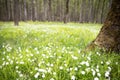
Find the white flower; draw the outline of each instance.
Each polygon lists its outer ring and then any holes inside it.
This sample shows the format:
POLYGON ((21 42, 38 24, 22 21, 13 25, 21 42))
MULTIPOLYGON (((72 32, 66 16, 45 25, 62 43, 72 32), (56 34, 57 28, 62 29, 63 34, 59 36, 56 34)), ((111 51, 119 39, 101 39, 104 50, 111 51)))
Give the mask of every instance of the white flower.
POLYGON ((101 64, 103 64, 103 61, 101 61, 101 64))
POLYGON ((99 56, 100 56, 100 53, 99 52, 95 53, 99 56))
POLYGON ((36 78, 38 78, 39 74, 39 72, 38 72, 33 76, 36 78))
POLYGON ((35 56, 32 54, 30 54, 30 56, 35 56))
POLYGON ((75 75, 71 76, 71 80, 75 80, 75 76, 73 76, 75 75))
POLYGON ((92 59, 88 56, 87 59, 90 60, 92 59))
POLYGON ((75 60, 79 59, 77 58, 79 57, 77 57, 73 55, 72 54, 72 58, 75 60))
POLYGON ((6 62, 6 65, 10 64, 8 63, 10 62, 6 62))
POLYGON ((84 63, 87 65, 85 66, 89 66, 89 63, 88 62, 84 63))
POLYGON ((86 61, 83 61, 79 64, 84 65, 89 66, 89 65, 88 61, 84 62, 86 61))
POLYGON ((42 69, 38 69, 39 72, 43 72, 46 73, 46 70, 42 69))
POLYGON ((37 66, 36 68, 35 66, 35 70, 38 70, 37 66))
POLYGON ((86 63, 87 62, 83 61, 79 64, 83 65, 86 64, 86 63))
POLYGON ((118 65, 118 62, 116 62, 116 65, 118 65))
POLYGON ((102 75, 99 73, 96 74, 100 77, 102 75))
POLYGON ((14 67, 17 69, 20 67, 18 66, 14 67))
POLYGON ((96 72, 99 72, 99 69, 97 67, 96 72))
POLYGON ((53 72, 53 75, 56 75, 56 72, 53 72))
POLYGON ((105 63, 108 65, 110 65, 110 62, 108 61, 105 63))
POLYGON ((89 72, 90 70, 90 68, 86 68, 85 71, 89 72))
POLYGON ((49 79, 52 80, 56 80, 53 78, 49 79))
POLYGON ((37 51, 36 54, 39 54, 39 51, 37 51))
POLYGON ((111 72, 107 71, 105 73, 105 77, 109 77, 110 73, 111 72))
POLYGON ((13 64, 13 60, 12 61, 11 59, 10 64, 13 64))
POLYGON ((20 77, 23 77, 23 74, 19 74, 20 77))
POLYGON ((111 67, 108 67, 108 71, 110 72, 111 71, 111 67))
POLYGON ((21 60, 20 64, 24 64, 23 60, 22 62, 21 60))
POLYGON ((76 66, 74 70, 77 71, 78 71, 78 68, 76 66))
POLYGON ((94 77, 96 73, 95 70, 92 69, 92 74, 94 77))
POLYGON ((84 76, 85 72, 86 71, 81 71, 81 75, 82 73, 84 76))
POLYGON ((26 50, 27 54, 29 51, 27 48, 26 50))
POLYGON ((45 78, 45 74, 42 74, 42 78, 45 78))
POLYGON ((70 71, 74 70, 72 69, 74 68, 70 68, 70 71))
POLYGON ((99 78, 97 77, 95 77, 94 80, 99 80, 99 78))
POLYGON ((51 73, 51 68, 48 68, 47 72, 50 73, 51 73))
POLYGON ((63 64, 65 65, 66 68, 67 66, 67 64, 63 64))
POLYGON ((2 58, 3 62, 5 59, 6 58, 2 58))
POLYGON ((53 67, 55 65, 52 64, 49 66, 53 67))
POLYGON ((64 67, 60 66, 59 69, 62 70, 63 68, 64 67))
POLYGON ((43 54, 41 55, 44 57, 47 55, 43 54))

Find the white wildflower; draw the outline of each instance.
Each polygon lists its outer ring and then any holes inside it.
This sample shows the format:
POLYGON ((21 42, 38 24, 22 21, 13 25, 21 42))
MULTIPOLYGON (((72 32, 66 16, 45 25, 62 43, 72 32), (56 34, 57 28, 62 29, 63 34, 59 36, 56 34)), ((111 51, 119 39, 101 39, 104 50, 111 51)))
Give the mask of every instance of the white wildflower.
POLYGON ((39 74, 39 72, 38 72, 33 76, 36 78, 38 78, 39 74))
POLYGON ((77 71, 78 71, 78 68, 76 66, 74 70, 77 71))
POLYGON ((47 72, 50 73, 51 73, 51 68, 48 68, 47 72))
POLYGON ((75 80, 75 76, 73 76, 75 75, 71 76, 71 80, 75 80))
POLYGON ((77 57, 73 55, 72 54, 72 58, 75 60, 79 59, 77 58, 79 57, 77 57))
POLYGON ((99 78, 97 77, 95 77, 94 80, 99 80, 99 78))
POLYGON ((97 67, 96 72, 99 72, 99 69, 97 67))
POLYGON ((63 68, 64 67, 60 66, 59 69, 62 70, 63 68))
POLYGON ((87 65, 85 66, 89 66, 89 63, 88 62, 84 63, 87 65))
POLYGON ((85 71, 89 72, 90 70, 90 68, 86 68, 85 71))
POLYGON ((99 73, 96 74, 100 77, 101 77, 101 74, 99 73))
POLYGON ((9 62, 6 62, 6 65, 9 65, 9 62))
POLYGON ((100 56, 100 53, 99 52, 95 53, 99 56, 100 56))
POLYGON ((109 77, 110 73, 111 72, 107 71, 105 73, 105 77, 109 77))
POLYGON ((87 59, 90 60, 92 59, 88 56, 87 59))
POLYGON ((45 78, 45 74, 42 74, 42 78, 45 78))
POLYGON ((105 63, 108 65, 110 65, 110 62, 108 61, 105 63))
POLYGON ((81 74, 84 75, 85 73, 85 71, 81 71, 81 74))
POLYGON ((49 79, 52 80, 56 80, 53 78, 49 79))
POLYGON ((92 69, 92 74, 94 77, 96 73, 95 70, 92 69))
POLYGON ((19 67, 20 66, 16 66, 15 69, 18 69, 19 67))
POLYGON ((103 61, 101 61, 101 64, 103 64, 103 61))
POLYGON ((53 67, 55 65, 52 64, 49 66, 53 67))
POLYGON ((23 77, 23 74, 19 74, 20 77, 23 77))
POLYGON ((43 72, 46 73, 46 70, 42 69, 38 69, 39 72, 43 72))
POLYGON ((116 65, 118 65, 118 62, 116 62, 116 65))
POLYGON ((74 68, 70 68, 70 71, 74 70, 72 69, 74 68))
POLYGON ((56 75, 56 72, 53 72, 53 75, 56 75))
POLYGON ((44 57, 47 55, 43 54, 41 55, 44 57))
POLYGON ((108 71, 110 72, 111 71, 111 67, 108 67, 108 71))
POLYGON ((5 59, 6 58, 2 58, 3 62, 5 59))
POLYGON ((21 60, 20 64, 24 64, 23 60, 22 62, 21 60))
POLYGON ((37 66, 36 68, 35 66, 35 70, 38 70, 37 66))

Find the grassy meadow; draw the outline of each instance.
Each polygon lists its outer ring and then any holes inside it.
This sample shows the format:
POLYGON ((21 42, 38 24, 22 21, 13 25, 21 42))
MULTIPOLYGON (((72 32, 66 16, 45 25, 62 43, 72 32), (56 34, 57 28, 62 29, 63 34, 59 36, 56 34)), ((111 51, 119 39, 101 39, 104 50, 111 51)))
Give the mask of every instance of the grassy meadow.
POLYGON ((88 24, 70 23, 65 24, 58 22, 32 22, 28 21, 30 22, 20 22, 20 26, 14 26, 13 22, 0 22, 0 80, 120 80, 120 56, 119 54, 111 53, 106 53, 102 52, 97 49, 93 51, 86 52, 82 52, 82 51, 86 46, 89 43, 93 40, 94 40, 98 33, 102 25, 100 24, 96 24, 86 23, 88 24))

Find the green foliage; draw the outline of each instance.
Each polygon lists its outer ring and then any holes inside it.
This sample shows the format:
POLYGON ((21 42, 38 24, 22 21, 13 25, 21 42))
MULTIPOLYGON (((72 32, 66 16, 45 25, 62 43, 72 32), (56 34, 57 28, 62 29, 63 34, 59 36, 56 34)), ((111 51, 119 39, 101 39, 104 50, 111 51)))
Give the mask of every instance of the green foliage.
POLYGON ((57 22, 20 22, 20 26, 16 27, 15 25, 14 27, 12 22, 0 22, 0 80, 105 80, 105 76, 109 77, 113 80, 117 80, 119 79, 120 71, 120 67, 119 62, 120 56, 117 54, 110 54, 102 53, 98 50, 92 51, 90 51, 86 53, 81 52, 82 48, 83 50, 87 44, 93 40, 94 40, 100 29, 102 25, 98 24, 85 24, 71 23, 65 24, 57 22))

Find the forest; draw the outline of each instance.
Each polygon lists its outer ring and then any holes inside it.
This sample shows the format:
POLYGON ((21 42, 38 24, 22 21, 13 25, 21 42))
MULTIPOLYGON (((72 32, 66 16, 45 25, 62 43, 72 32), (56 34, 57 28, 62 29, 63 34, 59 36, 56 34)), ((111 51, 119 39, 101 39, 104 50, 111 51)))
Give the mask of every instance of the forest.
POLYGON ((119 80, 120 78, 120 20, 120 0, 0 0, 0 80, 119 80))
POLYGON ((66 15, 66 4, 69 4, 68 5, 68 15, 67 20, 68 22, 72 22, 89 23, 87 22, 94 23, 103 23, 104 19, 105 21, 105 16, 106 16, 110 7, 111 1, 112 0, 69 0, 69 2, 67 3, 67 1, 65 0, 0 0, 0 20, 3 21, 13 21, 14 19, 15 13, 18 15, 18 19, 21 21, 26 21, 30 20, 35 21, 60 21, 60 22, 64 21, 64 19, 66 15), (20 2, 16 4, 18 6, 16 7, 15 8, 18 10, 14 13, 14 1, 20 2))

